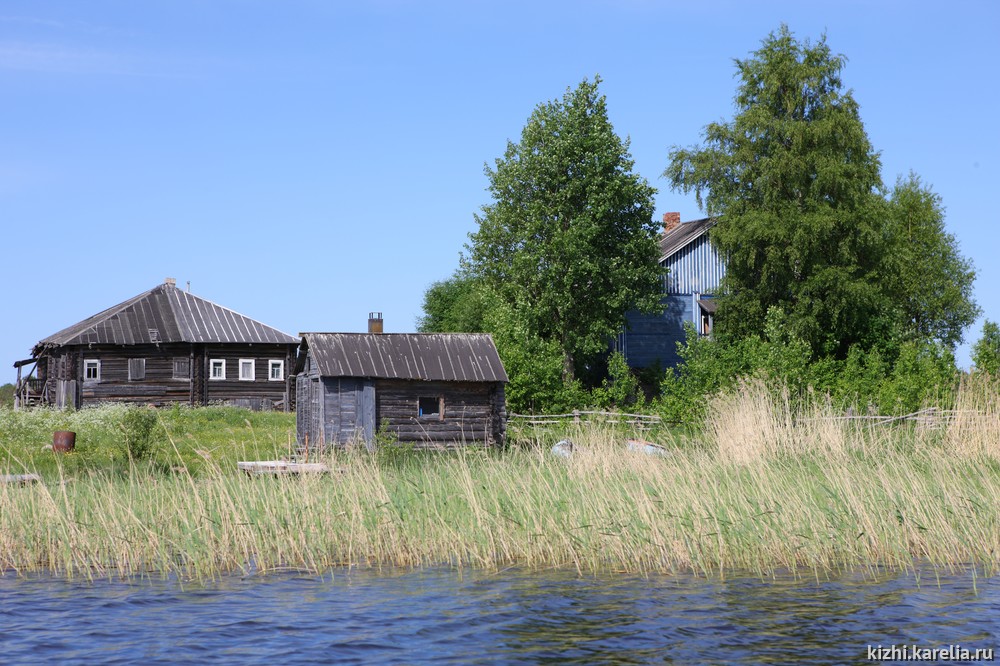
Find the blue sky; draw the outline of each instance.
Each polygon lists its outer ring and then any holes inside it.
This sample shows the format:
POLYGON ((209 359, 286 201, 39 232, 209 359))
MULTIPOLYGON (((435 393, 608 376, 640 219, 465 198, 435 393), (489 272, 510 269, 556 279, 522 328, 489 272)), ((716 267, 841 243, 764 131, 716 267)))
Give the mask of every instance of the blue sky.
MULTIPOLYGON (((706 123, 733 117, 734 58, 744 58, 784 21, 801 40, 826 34, 830 47, 848 58, 843 82, 854 91, 870 140, 880 152, 887 185, 912 169, 944 199, 948 227, 979 271, 975 294, 987 318, 1000 320, 1000 239, 992 200, 1000 177, 999 116, 1000 4, 989 2, 683 2, 646 0, 553 2, 457 2, 382 0, 373 2, 135 1, 60 2, 7 0, 0 7, 0 226, 2 230, 0 362, 12 382, 14 361, 26 357, 37 340, 173 277, 201 296, 287 331, 364 331, 369 310, 384 312, 386 332, 413 331, 427 285, 451 275, 480 207, 489 201, 483 172, 519 134, 533 108, 598 73, 616 131, 629 136, 637 171, 658 189, 656 214, 679 210, 684 221, 702 216, 692 196, 673 192, 661 177, 671 147, 696 144, 706 123)), ((968 366, 968 343, 980 337, 981 321, 968 331, 958 362, 968 366)))

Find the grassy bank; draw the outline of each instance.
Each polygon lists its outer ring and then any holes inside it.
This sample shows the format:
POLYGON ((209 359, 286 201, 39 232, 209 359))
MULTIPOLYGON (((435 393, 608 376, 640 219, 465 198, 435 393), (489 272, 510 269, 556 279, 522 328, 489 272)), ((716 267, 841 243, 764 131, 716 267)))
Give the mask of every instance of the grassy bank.
MULTIPOLYGON (((327 457, 335 473, 324 477, 249 479, 237 474, 230 454, 195 455, 197 469, 151 460, 128 471, 57 465, 44 483, 26 487, 0 486, 0 571, 50 570, 80 577, 147 572, 211 577, 225 571, 291 569, 319 571, 335 565, 414 566, 448 564, 495 568, 511 565, 639 572, 691 571, 713 573, 741 570, 765 575, 780 568, 808 574, 875 565, 906 568, 918 560, 946 568, 978 565, 992 572, 1000 562, 1000 420, 997 392, 978 387, 965 393, 970 415, 938 429, 872 427, 835 417, 820 407, 795 409, 753 383, 714 404, 703 437, 668 443, 671 455, 662 458, 626 451, 620 434, 592 429, 572 433, 578 448, 569 460, 551 456, 548 442, 523 442, 501 453, 473 449, 451 454, 413 454, 391 448, 373 456, 361 451, 340 451, 327 457)), ((231 445, 256 443, 262 456, 272 457, 287 446, 287 428, 264 429, 251 425, 231 425, 231 445)), ((175 430, 169 439, 182 442, 188 436, 175 430)))
POLYGON ((227 407, 149 409, 119 405, 107 405, 73 412, 42 409, 23 411, 0 409, 0 473, 36 472, 51 481, 60 475, 74 477, 90 472, 127 472, 136 460, 153 471, 167 472, 180 467, 196 476, 213 463, 225 466, 238 460, 265 459, 289 455, 294 445, 295 415, 278 412, 257 412, 227 407), (76 447, 71 454, 56 456, 49 449, 56 430, 76 431, 76 447))

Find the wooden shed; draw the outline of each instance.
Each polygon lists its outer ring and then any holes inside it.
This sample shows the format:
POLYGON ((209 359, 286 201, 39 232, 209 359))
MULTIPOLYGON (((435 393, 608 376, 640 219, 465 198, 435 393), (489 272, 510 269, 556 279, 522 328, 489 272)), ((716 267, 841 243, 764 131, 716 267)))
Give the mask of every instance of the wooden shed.
POLYGON ((131 402, 154 405, 227 403, 259 409, 293 409, 294 392, 289 377, 299 339, 176 287, 176 282, 169 278, 164 283, 41 340, 33 347, 32 358, 15 364, 18 370, 16 397, 18 406, 42 405, 77 406, 107 402, 131 402), (35 363, 35 368, 22 378, 22 368, 35 363))
POLYGON ((398 440, 419 446, 457 446, 474 441, 491 445, 503 442, 506 426, 504 386, 508 379, 491 336, 484 334, 411 334, 303 333, 296 366, 297 437, 300 449, 363 442, 370 446, 380 428, 398 440))

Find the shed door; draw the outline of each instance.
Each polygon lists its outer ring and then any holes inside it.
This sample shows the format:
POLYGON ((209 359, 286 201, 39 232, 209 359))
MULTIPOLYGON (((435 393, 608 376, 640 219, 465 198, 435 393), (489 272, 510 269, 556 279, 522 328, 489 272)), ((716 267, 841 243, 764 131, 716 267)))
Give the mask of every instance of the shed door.
POLYGON ((361 380, 350 378, 323 378, 323 425, 327 443, 345 444, 354 440, 363 439, 363 426, 360 416, 363 389, 361 380))

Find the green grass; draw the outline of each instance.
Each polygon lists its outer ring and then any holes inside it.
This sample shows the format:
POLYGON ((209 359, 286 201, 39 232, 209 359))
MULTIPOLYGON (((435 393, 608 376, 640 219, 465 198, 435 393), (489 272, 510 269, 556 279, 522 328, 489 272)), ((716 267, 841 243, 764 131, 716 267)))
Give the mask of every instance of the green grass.
POLYGON ((673 455, 661 458, 626 451, 623 433, 585 427, 569 432, 578 448, 569 460, 550 455, 551 435, 520 442, 504 451, 472 448, 455 452, 415 452, 390 445, 373 455, 360 448, 330 452, 325 459, 334 472, 325 476, 250 479, 236 472, 237 458, 273 458, 287 452, 292 417, 224 409, 158 411, 166 434, 163 445, 150 460, 128 466, 101 452, 114 447, 117 408, 66 415, 38 412, 24 417, 1 412, 7 472, 25 471, 22 460, 42 465, 43 484, 0 487, 0 572, 46 571, 86 577, 136 573, 212 577, 228 571, 323 570, 332 566, 384 566, 569 567, 579 571, 694 572, 714 575, 750 571, 764 577, 779 570, 821 577, 832 571, 870 567, 908 568, 925 561, 946 570, 975 566, 992 573, 1000 563, 1000 402, 993 388, 978 387, 965 404, 979 410, 943 429, 877 428, 830 418, 823 405, 794 409, 760 385, 751 384, 713 404, 702 436, 663 440, 673 455), (60 457, 36 450, 62 418, 81 432, 80 453, 60 457))
POLYGON ((278 412, 256 412, 228 407, 209 407, 193 409, 184 407, 155 410, 119 405, 107 405, 73 412, 42 409, 19 411, 0 409, 0 469, 7 473, 39 473, 49 481, 60 476, 74 477, 83 473, 114 470, 128 472, 128 457, 123 452, 128 415, 137 411, 155 415, 156 428, 152 435, 152 454, 147 462, 160 471, 180 469, 197 477, 209 462, 235 466, 236 460, 259 460, 291 455, 294 444, 295 415, 278 412), (49 448, 56 430, 76 431, 75 451, 65 454, 54 454, 49 448))

